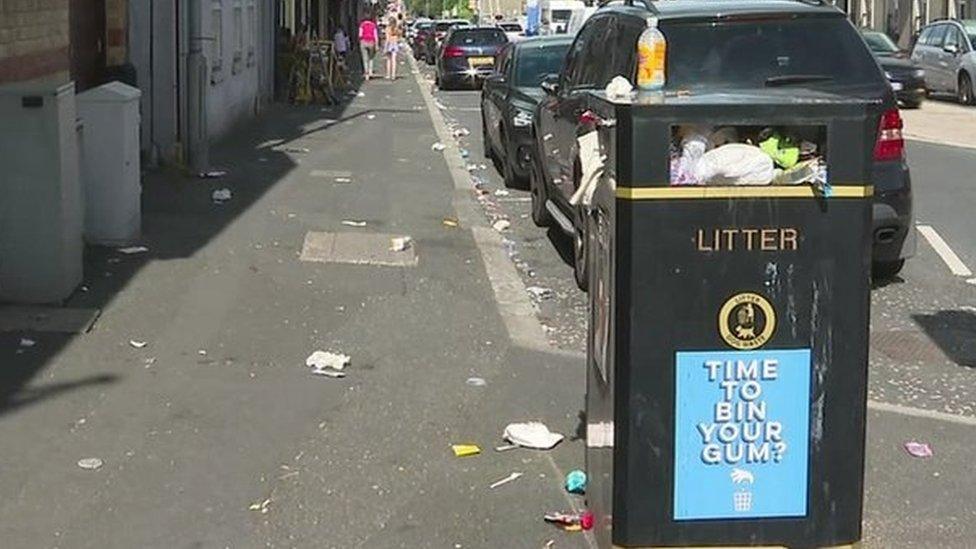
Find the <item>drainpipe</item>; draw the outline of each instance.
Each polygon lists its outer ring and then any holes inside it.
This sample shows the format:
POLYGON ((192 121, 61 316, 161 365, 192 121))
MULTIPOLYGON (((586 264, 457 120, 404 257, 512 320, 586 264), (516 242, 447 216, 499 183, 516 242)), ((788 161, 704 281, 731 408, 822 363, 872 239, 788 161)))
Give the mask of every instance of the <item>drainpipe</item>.
POLYGON ((203 50, 207 37, 203 36, 202 11, 201 0, 189 0, 187 14, 189 31, 187 94, 188 124, 187 133, 189 165, 194 172, 206 171, 209 166, 209 141, 207 119, 208 63, 203 50))

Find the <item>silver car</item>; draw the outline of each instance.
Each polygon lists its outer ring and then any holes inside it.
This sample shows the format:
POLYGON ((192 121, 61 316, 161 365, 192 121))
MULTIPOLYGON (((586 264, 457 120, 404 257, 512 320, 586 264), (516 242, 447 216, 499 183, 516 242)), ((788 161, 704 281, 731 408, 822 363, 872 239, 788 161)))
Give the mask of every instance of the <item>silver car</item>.
POLYGON ((976 82, 976 20, 943 20, 930 24, 922 29, 912 51, 911 59, 925 70, 925 81, 927 89, 933 93, 946 93, 954 95, 961 103, 969 105, 976 104, 976 95, 974 95, 974 82, 976 82))

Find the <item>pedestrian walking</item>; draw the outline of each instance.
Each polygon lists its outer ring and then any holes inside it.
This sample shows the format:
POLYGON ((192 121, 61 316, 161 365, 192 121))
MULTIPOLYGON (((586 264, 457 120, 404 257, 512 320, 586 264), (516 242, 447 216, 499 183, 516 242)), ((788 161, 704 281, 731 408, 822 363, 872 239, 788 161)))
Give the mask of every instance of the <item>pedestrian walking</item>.
POLYGON ((397 55, 400 43, 400 37, 401 27, 395 17, 390 17, 385 33, 385 47, 384 49, 386 57, 386 78, 392 80, 396 80, 396 75, 397 55))
POLYGON ((374 64, 379 40, 377 25, 369 16, 365 16, 361 22, 359 28, 359 40, 363 61, 363 68, 366 81, 373 77, 374 64))
POLYGON ((350 45, 349 37, 346 34, 343 28, 340 25, 335 32, 333 40, 336 53, 340 59, 344 60, 348 52, 350 45))

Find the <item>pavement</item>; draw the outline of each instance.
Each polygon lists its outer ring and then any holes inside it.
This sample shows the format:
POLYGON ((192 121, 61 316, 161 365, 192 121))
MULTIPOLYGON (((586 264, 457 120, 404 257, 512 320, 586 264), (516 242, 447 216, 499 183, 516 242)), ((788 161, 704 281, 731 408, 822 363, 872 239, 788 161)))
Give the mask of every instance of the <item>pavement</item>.
POLYGON ((905 123, 904 133, 907 138, 914 140, 966 148, 976 148, 976 108, 959 104, 949 99, 937 98, 924 101, 919 109, 902 109, 902 116, 905 123))
MULTIPOLYGON (((229 171, 223 179, 202 180, 167 171, 146 174, 144 198, 144 254, 128 256, 100 247, 86 252, 85 287, 65 304, 69 308, 102 311, 89 333, 0 332, 0 535, 3 547, 410 547, 497 548, 588 547, 591 538, 554 529, 540 519, 547 510, 581 508, 585 502, 561 489, 565 472, 583 466, 582 416, 586 301, 573 282, 568 241, 531 224, 527 192, 505 188, 497 172, 481 158, 478 92, 431 92, 431 71, 404 62, 397 82, 369 81, 349 103, 336 108, 279 106, 214 148, 212 167, 229 171), (552 451, 495 451, 507 422, 539 419, 568 438, 552 451), (304 360, 315 350, 343 352, 353 357, 343 380, 312 375, 304 360), (410 261, 390 267, 387 238, 411 236, 410 261), (457 459, 449 446, 458 443, 478 444, 482 454, 457 459), (530 285, 553 289, 550 299, 530 298, 530 285), (77 461, 93 456, 103 461, 99 470, 82 469, 77 461), (215 205, 211 193, 230 188, 232 200, 215 205), (515 472, 523 476, 494 490, 488 485, 515 472), (500 218, 512 223, 503 233, 489 227, 500 218), (317 249, 306 242, 332 242, 317 249)), ((900 279, 874 289, 864 533, 866 547, 969 547, 976 538, 976 478, 969 473, 976 420, 976 286, 946 267, 944 253, 920 238, 918 257, 909 262, 900 279), (936 454, 929 459, 912 458, 902 447, 908 440, 928 441, 936 454)), ((913 142, 908 149, 915 181, 918 220, 931 226, 964 265, 976 265, 970 214, 975 198, 961 174, 972 173, 976 151, 913 142)))

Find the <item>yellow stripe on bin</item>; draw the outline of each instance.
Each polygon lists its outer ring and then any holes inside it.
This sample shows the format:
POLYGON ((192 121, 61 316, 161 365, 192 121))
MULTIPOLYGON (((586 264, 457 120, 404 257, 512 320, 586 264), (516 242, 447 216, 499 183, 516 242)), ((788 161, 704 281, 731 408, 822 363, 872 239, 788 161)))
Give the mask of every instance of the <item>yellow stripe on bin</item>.
MULTIPOLYGON (((696 186, 662 187, 617 187, 616 198, 624 200, 667 200, 690 199, 731 199, 754 198, 824 198, 822 194, 809 185, 797 186, 740 186, 718 187, 696 186)), ((831 187, 831 195, 825 198, 868 198, 873 196, 873 185, 838 185, 831 187)))

